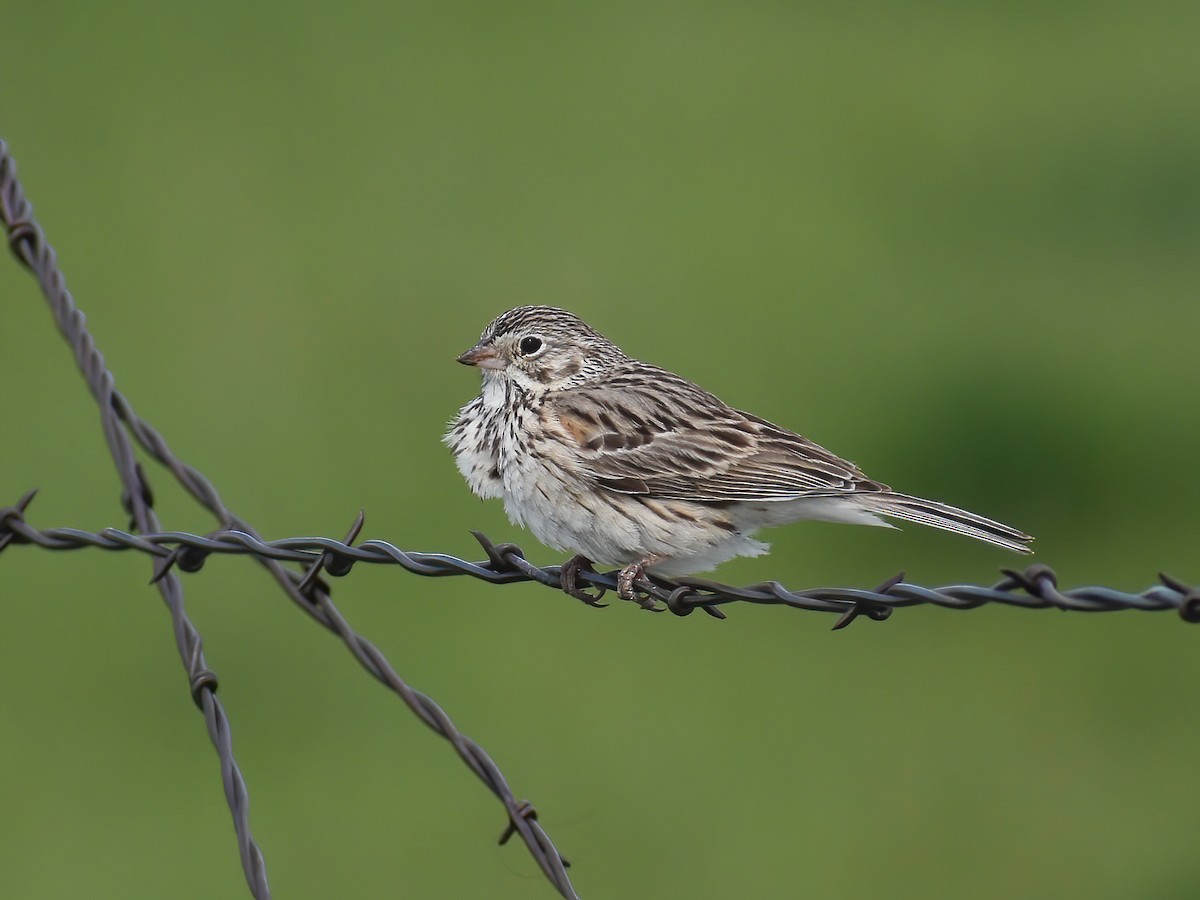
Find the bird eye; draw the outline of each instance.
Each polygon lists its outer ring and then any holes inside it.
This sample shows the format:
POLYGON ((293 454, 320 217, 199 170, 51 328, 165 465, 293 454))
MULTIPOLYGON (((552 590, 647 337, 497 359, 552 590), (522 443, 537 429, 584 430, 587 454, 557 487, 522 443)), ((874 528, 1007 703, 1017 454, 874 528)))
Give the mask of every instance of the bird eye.
POLYGON ((522 339, 519 344, 519 350, 524 355, 531 355, 536 353, 543 348, 543 343, 541 339, 537 337, 530 336, 522 339))

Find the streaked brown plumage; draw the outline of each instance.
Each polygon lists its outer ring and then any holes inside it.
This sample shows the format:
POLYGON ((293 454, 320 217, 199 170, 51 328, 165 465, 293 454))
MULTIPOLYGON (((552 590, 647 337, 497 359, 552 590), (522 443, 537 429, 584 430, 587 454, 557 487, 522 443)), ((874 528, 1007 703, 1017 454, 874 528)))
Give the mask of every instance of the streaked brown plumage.
POLYGON ((680 376, 632 358, 571 313, 553 307, 533 306, 511 310, 498 317, 459 361, 482 369, 482 394, 462 409, 445 438, 472 490, 484 497, 503 497, 510 519, 531 529, 543 543, 577 554, 564 570, 564 586, 575 596, 574 575, 592 561, 622 565, 619 594, 629 600, 644 569, 665 575, 706 570, 733 556, 762 554, 768 547, 750 536, 760 528, 809 518, 884 526, 881 515, 943 528, 1022 553, 1031 537, 993 520, 944 504, 898 493, 809 439, 731 406, 680 376))

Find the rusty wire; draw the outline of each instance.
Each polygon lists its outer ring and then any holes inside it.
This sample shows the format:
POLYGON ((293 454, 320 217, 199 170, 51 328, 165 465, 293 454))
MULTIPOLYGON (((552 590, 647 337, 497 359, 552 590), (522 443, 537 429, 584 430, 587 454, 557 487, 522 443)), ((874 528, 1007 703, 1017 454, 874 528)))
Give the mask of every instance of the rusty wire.
MULTIPOLYGON (((161 533, 148 479, 136 457, 135 444, 164 467, 191 496, 214 515, 223 531, 236 531, 251 540, 261 540, 253 528, 224 505, 215 487, 198 471, 173 454, 162 435, 137 415, 129 401, 115 387, 114 379, 94 341, 57 265, 56 255, 33 216, 6 144, 0 139, 0 213, 10 247, 18 260, 33 273, 99 407, 102 427, 123 488, 121 501, 132 522, 132 529, 144 536, 161 533)), ((499 769, 481 747, 459 731, 438 704, 402 680, 379 649, 355 631, 331 601, 327 586, 317 575, 323 570, 336 573, 336 558, 319 554, 306 560, 311 564, 308 574, 286 568, 278 557, 255 556, 299 609, 340 638, 363 668, 398 695, 427 726, 449 741, 466 765, 500 799, 509 819, 500 842, 518 833, 550 883, 566 898, 578 897, 566 872, 567 864, 537 820, 533 805, 516 799, 499 769)), ((187 675, 190 695, 202 712, 219 759, 224 792, 232 815, 244 873, 252 896, 264 900, 270 896, 264 858, 250 831, 248 790, 234 756, 230 724, 216 695, 217 677, 206 665, 201 636, 186 613, 182 583, 171 565, 159 562, 152 577, 170 613, 178 651, 187 675)), ((0 549, 24 538, 19 522, 32 497, 32 491, 3 513, 8 527, 0 533, 0 549)), ((358 527, 346 538, 352 542, 358 527)))
MULTIPOLYGON (((636 584, 646 596, 662 603, 653 609, 687 616, 697 608, 723 619, 720 606, 738 601, 839 614, 838 629, 862 614, 873 620, 886 620, 895 609, 926 604, 957 610, 974 609, 993 602, 1028 609, 1054 608, 1074 612, 1147 611, 1175 611, 1187 622, 1200 622, 1200 590, 1160 572, 1160 583, 1135 594, 1098 586, 1058 589, 1058 575, 1046 564, 1033 564, 1021 570, 1002 570, 1003 578, 991 586, 961 584, 932 588, 903 582, 903 572, 871 590, 830 586, 792 591, 776 581, 738 587, 698 578, 665 579, 653 576, 636 584)), ((402 550, 385 541, 369 540, 356 544, 325 537, 297 537, 267 541, 241 530, 216 531, 206 535, 178 532, 134 534, 110 527, 95 533, 72 528, 36 529, 22 515, 32 495, 30 491, 15 506, 0 508, 0 550, 9 541, 54 550, 100 549, 114 551, 133 550, 156 557, 158 578, 174 565, 186 572, 199 572, 209 555, 244 555, 309 565, 309 576, 323 568, 326 574, 343 577, 358 563, 396 565, 413 574, 437 577, 465 575, 492 583, 535 582, 560 590, 560 566, 535 567, 516 544, 494 544, 480 533, 474 533, 489 558, 477 563, 446 554, 402 550)), ((616 590, 616 573, 581 572, 578 579, 601 591, 616 590)), ((358 534, 363 521, 361 513, 348 541, 358 534)))

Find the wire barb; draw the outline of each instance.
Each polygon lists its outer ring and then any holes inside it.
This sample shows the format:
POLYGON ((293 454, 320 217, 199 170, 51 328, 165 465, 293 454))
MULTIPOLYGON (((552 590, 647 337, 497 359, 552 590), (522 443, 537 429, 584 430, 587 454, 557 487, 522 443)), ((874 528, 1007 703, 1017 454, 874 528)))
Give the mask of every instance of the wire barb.
MULTIPOLYGON (((216 693, 217 677, 205 664, 202 640, 185 609, 182 583, 176 571, 197 572, 212 553, 242 552, 253 555, 296 606, 338 637, 366 671, 392 690, 427 725, 449 742, 467 766, 503 804, 514 827, 549 881, 564 898, 577 898, 563 859, 538 821, 526 818, 500 770, 479 745, 460 732, 435 702, 403 681, 378 648, 356 633, 330 600, 327 585, 313 571, 308 578, 283 564, 298 561, 334 576, 346 574, 356 559, 340 552, 345 543, 316 538, 316 551, 271 553, 254 529, 225 505, 214 485, 173 453, 163 436, 139 415, 119 390, 66 284, 54 251, 35 221, 6 144, 0 140, 0 217, 15 258, 34 275, 99 409, 102 427, 122 488, 120 503, 132 522, 128 532, 109 528, 97 535, 71 528, 40 532, 29 527, 23 517, 33 493, 0 512, 0 551, 13 543, 32 543, 44 549, 59 550, 87 546, 135 550, 155 557, 152 581, 162 596, 171 617, 179 656, 187 674, 190 696, 202 712, 219 761, 224 790, 232 817, 242 866, 251 895, 262 900, 270 897, 264 858, 250 831, 248 790, 234 756, 230 724, 216 693), (206 536, 162 531, 154 509, 154 495, 135 451, 137 447, 163 467, 188 494, 215 517, 221 530, 206 536)), ((407 554, 389 545, 379 551, 420 574, 439 574, 438 554, 407 554)), ((506 577, 520 581, 520 571, 506 577)))
MULTIPOLYGON (((421 577, 467 576, 494 584, 533 582, 561 591, 565 583, 563 566, 534 566, 515 543, 495 544, 480 532, 472 532, 488 558, 478 563, 446 554, 406 551, 377 539, 355 544, 365 519, 361 510, 343 541, 314 536, 267 541, 225 505, 212 482, 173 453, 162 435, 140 416, 118 390, 58 267, 56 255, 35 221, 6 145, 0 140, 0 215, 11 251, 36 278, 100 410, 102 428, 123 488, 119 502, 132 521, 128 531, 110 528, 95 533, 73 528, 35 529, 24 516, 37 490, 28 491, 13 505, 0 508, 0 551, 19 543, 50 550, 96 549, 141 552, 153 558, 152 579, 167 607, 192 700, 203 713, 217 755, 246 880, 254 898, 270 898, 264 859, 250 830, 248 790, 234 756, 229 722, 217 697, 218 677, 206 664, 201 636, 187 615, 179 572, 198 573, 211 555, 249 555, 262 565, 294 604, 320 626, 337 635, 364 670, 395 693, 424 724, 449 742, 462 761, 503 804, 509 821, 499 843, 519 835, 548 880, 564 898, 578 898, 566 871, 569 865, 541 826, 532 803, 516 799, 499 769, 481 747, 457 729, 447 714, 430 698, 403 681, 379 649, 355 631, 333 603, 323 575, 345 577, 357 563, 393 564, 421 577), (160 529, 150 483, 135 452, 138 448, 166 470, 181 487, 219 522, 219 529, 203 535, 160 529), (287 567, 288 562, 302 564, 304 572, 287 567)), ((1003 570, 1004 577, 991 587, 961 584, 932 588, 906 583, 902 572, 870 590, 836 587, 790 590, 775 581, 739 587, 697 578, 667 579, 649 575, 635 582, 645 608, 687 616, 699 608, 716 619, 725 619, 724 605, 739 602, 837 614, 836 631, 863 617, 882 622, 898 608, 926 604, 963 611, 996 602, 1024 609, 1052 608, 1082 612, 1176 610, 1185 622, 1200 623, 1200 590, 1159 572, 1159 583, 1135 595, 1100 586, 1060 590, 1058 576, 1048 565, 1036 564, 1021 570, 1003 570)), ((600 573, 582 566, 572 575, 600 593, 586 596, 589 606, 618 585, 616 572, 600 573)))
MULTIPOLYGON (((889 617, 892 611, 890 607, 879 605, 864 600, 856 602, 841 617, 831 630, 836 631, 845 628, 861 615, 867 615, 871 620, 882 621, 889 617)), ((902 571, 883 582, 873 592, 880 595, 886 595, 890 590, 903 581, 906 574, 902 571)))
MULTIPOLYGON (((353 559, 327 548, 307 571, 297 584, 296 589, 300 594, 311 600, 313 599, 313 587, 320 584, 320 593, 326 596, 330 595, 330 588, 323 582, 319 582, 319 576, 322 571, 327 571, 336 578, 348 574, 353 564, 353 559)), ((343 541, 343 545, 350 545, 359 534, 365 522, 365 511, 361 509, 343 541)))
POLYGON ((1160 571, 1159 576, 1160 581, 1169 588, 1181 594, 1181 600, 1179 606, 1179 614, 1187 623, 1200 623, 1200 587, 1189 586, 1160 571))
MULTIPOLYGON (((676 615, 685 616, 699 608, 720 620, 726 617, 720 606, 740 602, 838 614, 837 631, 862 617, 883 622, 898 609, 925 604, 964 611, 995 603, 1026 609, 1055 608, 1074 612, 1145 611, 1176 611, 1188 622, 1200 621, 1200 590, 1160 572, 1158 583, 1135 595, 1099 585, 1059 591, 1057 573, 1041 562, 1021 570, 1002 569, 1003 578, 991 586, 957 584, 933 588, 905 582, 902 571, 872 589, 825 587, 792 590, 775 581, 740 587, 697 578, 668 579, 655 576, 646 581, 646 593, 676 615)), ((351 544, 361 527, 361 517, 343 541, 325 537, 295 537, 266 541, 236 529, 200 535, 179 531, 137 535, 111 528, 95 533, 69 528, 36 529, 12 512, 16 506, 0 508, 0 541, 8 529, 15 529, 17 542, 52 550, 73 550, 87 547, 112 551, 136 550, 162 560, 194 553, 202 555, 250 555, 261 561, 299 562, 308 566, 306 579, 327 565, 323 560, 336 559, 341 572, 358 563, 395 565, 413 574, 430 577, 467 576, 494 584, 534 582, 561 592, 561 565, 537 567, 515 543, 496 544, 479 532, 471 532, 489 558, 479 563, 446 554, 403 550, 378 539, 351 544)), ((582 570, 579 578, 601 588, 613 589, 617 572, 601 573, 582 570)))
POLYGON ((15 529, 16 523, 24 523, 24 513, 38 492, 37 487, 28 491, 12 506, 0 508, 0 550, 4 549, 8 544, 23 538, 15 529))

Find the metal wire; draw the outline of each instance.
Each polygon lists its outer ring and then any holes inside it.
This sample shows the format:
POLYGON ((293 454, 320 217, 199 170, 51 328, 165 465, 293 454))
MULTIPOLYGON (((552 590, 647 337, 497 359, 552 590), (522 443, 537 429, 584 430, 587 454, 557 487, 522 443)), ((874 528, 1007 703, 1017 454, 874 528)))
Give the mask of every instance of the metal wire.
MULTIPOLYGON (((0 214, 10 247, 18 260, 33 273, 99 407, 102 427, 123 488, 122 503, 139 535, 124 533, 136 542, 161 533, 150 484, 135 454, 135 444, 166 469, 191 496, 214 515, 222 530, 240 533, 253 542, 261 540, 253 528, 224 505, 215 487, 198 471, 173 454, 162 435, 138 415, 119 391, 66 285, 55 254, 35 220, 6 144, 0 139, 0 214)), ((464 762, 503 804, 509 821, 500 842, 519 834, 547 878, 564 898, 578 897, 566 873, 567 862, 557 851, 528 801, 517 801, 500 770, 480 746, 460 732, 432 699, 411 687, 394 670, 381 651, 354 630, 331 601, 326 585, 316 574, 324 568, 334 574, 333 557, 320 556, 308 576, 284 567, 279 556, 255 555, 297 607, 340 638, 363 668, 398 695, 425 724, 449 741, 464 762)), ((188 678, 189 693, 203 713, 220 764, 223 786, 234 823, 244 874, 252 896, 264 900, 270 896, 263 856, 250 831, 248 790, 234 756, 230 724, 216 695, 217 679, 205 662, 201 636, 186 613, 182 584, 171 563, 157 565, 153 578, 171 616, 177 648, 188 678)), ((33 497, 32 491, 2 514, 6 527, 0 531, 0 548, 30 538, 22 523, 23 512, 33 497)), ((187 547, 172 561, 185 569, 187 547)))
MULTIPOLYGON (((1022 570, 1002 570, 1004 577, 992 586, 961 584, 932 588, 904 582, 902 573, 871 590, 830 586, 792 591, 776 581, 738 587, 698 578, 666 579, 652 576, 637 583, 643 593, 662 604, 653 609, 685 616, 698 609, 723 618, 721 606, 739 601, 839 614, 838 629, 862 614, 874 620, 886 620, 895 609, 925 604, 961 610, 997 603, 1027 609, 1055 608, 1073 612, 1175 611, 1187 622, 1200 622, 1200 590, 1160 573, 1160 583, 1135 594, 1095 585, 1059 591, 1057 574, 1046 564, 1033 564, 1022 570)), ((24 520, 23 512, 31 493, 15 506, 0 508, 0 550, 8 541, 35 545, 50 550, 102 549, 112 551, 134 550, 156 557, 158 578, 172 567, 196 573, 211 555, 243 555, 310 565, 308 579, 322 569, 331 576, 345 576, 356 563, 396 565, 416 575, 440 577, 464 575, 492 583, 535 582, 560 590, 560 566, 534 567, 515 544, 496 545, 479 533, 474 534, 489 558, 477 563, 446 554, 402 550, 385 541, 369 540, 356 544, 325 537, 296 537, 267 541, 241 530, 223 530, 204 535, 180 532, 135 535, 112 527, 95 533, 71 528, 35 529, 24 520)), ((583 572, 578 577, 601 592, 616 589, 616 573, 583 572)), ((362 524, 361 513, 351 534, 356 535, 362 524)))
MULTIPOLYGON (((211 482, 173 453, 162 435, 142 419, 119 391, 66 285, 53 251, 33 217, 4 142, 0 140, 0 212, 13 253, 35 275, 100 409, 102 426, 124 490, 121 501, 132 520, 131 532, 110 528, 95 533, 71 528, 34 529, 24 517, 35 492, 0 510, 0 551, 15 543, 51 550, 99 549, 136 551, 154 557, 153 577, 170 614, 191 697, 203 713, 218 758, 246 880, 254 898, 270 897, 263 857, 250 831, 247 787, 234 757, 230 724, 216 695, 217 677, 206 665, 201 637, 186 613, 182 584, 175 569, 196 573, 213 554, 248 554, 262 564, 297 607, 341 639, 362 668, 393 691, 430 728, 449 741, 462 760, 502 803, 509 819, 500 843, 518 833, 545 875, 563 897, 578 897, 566 873, 567 864, 538 822, 533 805, 516 799, 499 769, 478 744, 462 734, 433 700, 405 683, 378 649, 355 631, 332 602, 323 576, 345 576, 356 563, 391 564, 422 576, 468 576, 495 584, 529 581, 560 589, 560 566, 535 567, 516 544, 495 544, 476 532, 487 558, 477 563, 446 554, 405 551, 378 539, 354 543, 364 521, 361 513, 343 541, 317 536, 267 541, 225 505, 211 482), (214 515, 221 528, 207 535, 161 530, 149 483, 135 456, 135 445, 164 467, 191 496, 214 515), (302 573, 283 566, 295 562, 307 568, 302 573)), ((989 603, 1084 612, 1176 610, 1185 621, 1200 622, 1200 590, 1160 573, 1160 582, 1136 595, 1099 586, 1059 591, 1057 575, 1046 565, 1032 565, 1021 571, 1004 570, 1004 578, 991 586, 957 585, 929 588, 904 582, 902 573, 871 590, 831 587, 792 591, 775 581, 740 587, 694 578, 670 580, 649 576, 636 583, 651 609, 687 615, 697 609, 724 619, 722 607, 736 601, 839 614, 835 630, 862 616, 883 621, 896 609, 926 603, 952 609, 973 609, 989 603)), ((616 585, 614 574, 584 571, 578 579, 596 590, 591 606, 616 585)))

